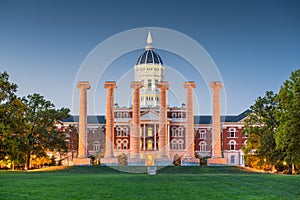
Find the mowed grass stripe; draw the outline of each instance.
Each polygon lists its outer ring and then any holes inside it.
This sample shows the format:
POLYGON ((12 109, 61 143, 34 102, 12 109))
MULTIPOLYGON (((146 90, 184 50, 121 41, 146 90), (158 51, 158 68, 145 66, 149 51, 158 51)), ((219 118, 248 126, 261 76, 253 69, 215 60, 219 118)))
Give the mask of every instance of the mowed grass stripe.
POLYGON ((252 173, 233 167, 167 167, 159 170, 157 175, 153 176, 145 174, 131 174, 118 171, 108 167, 73 167, 64 170, 56 171, 30 172, 0 172, 0 199, 300 199, 300 176, 277 175, 261 173, 252 173))

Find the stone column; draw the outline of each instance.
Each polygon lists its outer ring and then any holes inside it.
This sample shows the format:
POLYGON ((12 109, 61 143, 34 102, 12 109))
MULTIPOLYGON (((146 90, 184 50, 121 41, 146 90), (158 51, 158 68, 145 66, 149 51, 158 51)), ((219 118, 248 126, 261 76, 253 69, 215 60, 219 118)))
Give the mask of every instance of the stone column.
POLYGON ((130 86, 133 90, 132 99, 132 142, 131 140, 132 145, 131 154, 131 158, 137 158, 139 157, 140 149, 140 88, 142 88, 142 83, 140 82, 131 82, 130 86))
POLYGON ((186 90, 186 139, 185 143, 186 149, 186 157, 189 157, 194 158, 194 111, 193 94, 193 90, 196 86, 197 85, 193 82, 184 82, 184 87, 186 90))
POLYGON ((116 82, 112 81, 111 81, 104 83, 104 88, 106 88, 106 134, 105 153, 104 158, 110 158, 114 157, 113 150, 114 143, 113 145, 114 139, 114 90, 116 87, 116 82))
POLYGON ((146 148, 146 124, 144 124, 143 127, 143 135, 142 133, 143 137, 143 149, 145 152, 146 148))
POLYGON ((158 146, 159 154, 162 158, 163 157, 169 158, 169 152, 167 147, 168 143, 167 138, 168 140, 167 133, 168 133, 167 128, 167 122, 168 124, 167 115, 167 90, 169 89, 169 85, 168 82, 159 82, 157 85, 160 91, 160 97, 159 102, 160 100, 159 113, 159 129, 158 133, 159 137, 159 142, 158 146))
POLYGON ((220 91, 222 87, 222 83, 220 82, 211 82, 210 86, 212 89, 212 157, 215 158, 220 158, 222 157, 221 142, 220 120, 220 91))
POLYGON ((154 151, 158 150, 157 149, 156 147, 157 143, 156 138, 157 137, 157 133, 156 124, 154 124, 154 151))
POLYGON ((77 87, 80 91, 80 105, 79 124, 79 133, 78 152, 78 158, 86 158, 87 156, 87 90, 91 88, 90 87, 89 82, 85 81, 81 81, 83 82, 78 82, 77 87))

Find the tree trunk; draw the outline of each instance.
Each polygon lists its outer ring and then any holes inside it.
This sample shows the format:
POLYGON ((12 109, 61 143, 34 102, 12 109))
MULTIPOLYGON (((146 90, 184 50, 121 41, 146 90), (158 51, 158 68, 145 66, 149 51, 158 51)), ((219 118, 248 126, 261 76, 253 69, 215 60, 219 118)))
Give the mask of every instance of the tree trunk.
POLYGON ((292 174, 295 174, 295 164, 292 164, 292 174))
POLYGON ((27 170, 31 169, 30 168, 30 153, 31 152, 27 153, 26 167, 27 170))

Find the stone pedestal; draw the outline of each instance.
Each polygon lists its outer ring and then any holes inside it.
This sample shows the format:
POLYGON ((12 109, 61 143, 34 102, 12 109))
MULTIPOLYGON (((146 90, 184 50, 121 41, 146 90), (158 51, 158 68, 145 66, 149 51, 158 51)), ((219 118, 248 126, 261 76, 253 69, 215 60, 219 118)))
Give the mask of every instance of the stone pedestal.
POLYGON ((103 166, 118 166, 118 158, 101 158, 100 161, 100 165, 103 166))
POLYGON ((182 158, 181 161, 181 166, 200 166, 200 160, 197 158, 182 158))
POLYGON ((92 164, 92 159, 88 158, 73 158, 73 165, 76 166, 91 166, 92 164))
POLYGON ((141 158, 133 157, 135 158, 129 158, 128 161, 128 166, 145 166, 145 159, 141 158))
POLYGON ((164 158, 156 158, 154 161, 154 165, 157 166, 171 166, 173 165, 172 160, 172 159, 166 157, 164 158))
POLYGON ((211 158, 207 159, 207 166, 222 166, 227 165, 227 161, 226 158, 221 158, 221 157, 219 158, 211 158))

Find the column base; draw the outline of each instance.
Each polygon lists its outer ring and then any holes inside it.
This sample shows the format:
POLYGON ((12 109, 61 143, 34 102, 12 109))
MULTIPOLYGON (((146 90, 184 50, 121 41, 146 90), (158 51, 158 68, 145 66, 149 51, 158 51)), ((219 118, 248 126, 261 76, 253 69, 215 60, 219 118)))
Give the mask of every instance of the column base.
POLYGON ((172 164, 172 159, 167 157, 162 157, 164 158, 156 158, 154 161, 154 165, 157 166, 172 166, 173 162, 172 164))
POLYGON ((211 158, 207 159, 207 166, 225 166, 227 165, 227 161, 226 158, 221 158, 221 157, 219 158, 211 158))
POLYGON ((91 166, 92 164, 92 159, 88 158, 73 158, 73 165, 76 166, 91 166))
POLYGON ((103 166, 118 166, 118 158, 101 158, 100 161, 100 165, 103 166))
POLYGON ((181 161, 181 166, 200 166, 200 160, 197 158, 182 158, 181 161))
POLYGON ((128 166, 146 166, 145 159, 141 158, 129 158, 128 161, 128 166))

